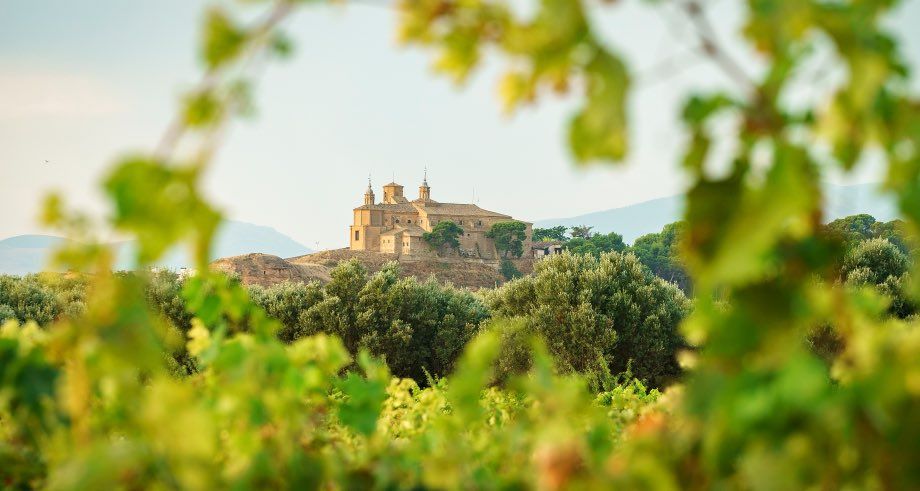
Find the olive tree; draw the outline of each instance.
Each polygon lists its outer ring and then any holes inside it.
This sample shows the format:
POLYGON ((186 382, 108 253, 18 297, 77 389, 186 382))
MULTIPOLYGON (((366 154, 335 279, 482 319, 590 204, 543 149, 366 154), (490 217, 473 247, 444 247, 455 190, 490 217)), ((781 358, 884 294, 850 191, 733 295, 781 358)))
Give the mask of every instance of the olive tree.
POLYGON ((550 257, 537 264, 533 275, 510 282, 485 296, 494 316, 523 320, 529 330, 543 338, 561 370, 591 373, 621 373, 631 370, 634 376, 656 385, 664 385, 680 372, 675 354, 686 345, 678 331, 678 324, 689 311, 689 302, 677 287, 652 275, 634 255, 612 252, 597 257, 567 253, 550 257))

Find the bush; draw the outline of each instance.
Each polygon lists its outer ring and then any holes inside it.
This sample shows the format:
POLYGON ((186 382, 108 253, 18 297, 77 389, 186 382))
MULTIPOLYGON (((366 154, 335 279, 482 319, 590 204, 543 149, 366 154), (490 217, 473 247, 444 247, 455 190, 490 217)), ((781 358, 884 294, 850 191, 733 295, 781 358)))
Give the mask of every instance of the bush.
POLYGON ((85 281, 82 277, 62 275, 54 273, 41 273, 21 277, 0 275, 0 306, 5 305, 4 314, 21 322, 33 321, 42 326, 46 326, 62 315, 73 316, 79 315, 84 310, 85 281))
POLYGON ((316 334, 333 334, 340 337, 349 353, 356 356, 362 348, 386 360, 395 375, 412 378, 421 385, 425 385, 429 375, 439 377, 448 374, 463 348, 489 316, 488 310, 482 301, 469 292, 440 284, 432 278, 424 282, 411 278, 399 278, 397 263, 390 263, 372 276, 356 259, 339 264, 331 273, 332 281, 326 285, 285 283, 268 288, 252 287, 250 293, 254 302, 282 324, 278 337, 288 343, 316 334))
POLYGON ((485 296, 494 316, 522 320, 531 332, 540 334, 562 371, 602 374, 608 370, 615 374, 626 372, 630 365, 635 376, 656 386, 666 384, 680 372, 675 353, 686 345, 678 333, 677 326, 689 310, 689 302, 678 288, 650 274, 632 254, 609 253, 596 257, 566 253, 545 259, 536 265, 534 274, 508 283, 485 296))
POLYGON ((271 317, 281 322, 282 328, 278 333, 278 337, 283 341, 289 343, 303 336, 305 329, 301 323, 301 316, 308 309, 322 300, 324 295, 322 286, 317 282, 312 282, 308 284, 284 282, 267 288, 256 286, 249 286, 250 294, 254 303, 260 306, 271 317))
POLYGON ((908 258, 895 246, 885 239, 870 239, 860 243, 846 255, 841 271, 842 278, 848 282, 858 284, 868 284, 881 285, 890 277, 899 278, 908 271, 909 263, 908 258))

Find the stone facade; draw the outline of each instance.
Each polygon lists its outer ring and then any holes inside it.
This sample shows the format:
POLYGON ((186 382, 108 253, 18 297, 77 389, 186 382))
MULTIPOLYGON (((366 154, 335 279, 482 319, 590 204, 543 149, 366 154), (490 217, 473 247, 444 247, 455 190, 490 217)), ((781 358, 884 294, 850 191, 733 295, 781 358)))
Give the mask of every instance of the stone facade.
MULTIPOLYGON (((432 200, 426 177, 419 189, 419 198, 410 202, 403 194, 403 186, 393 182, 383 186, 383 201, 378 203, 370 183, 364 195, 364 204, 354 209, 354 219, 349 231, 350 249, 390 253, 408 257, 436 256, 438 251, 433 250, 422 237, 441 221, 453 221, 465 231, 460 238, 459 257, 486 259, 499 259, 493 240, 485 236, 493 224, 513 220, 510 216, 483 209, 474 204, 443 203, 432 200)), ((530 251, 530 239, 532 235, 532 223, 523 222, 527 225, 524 251, 530 251)))

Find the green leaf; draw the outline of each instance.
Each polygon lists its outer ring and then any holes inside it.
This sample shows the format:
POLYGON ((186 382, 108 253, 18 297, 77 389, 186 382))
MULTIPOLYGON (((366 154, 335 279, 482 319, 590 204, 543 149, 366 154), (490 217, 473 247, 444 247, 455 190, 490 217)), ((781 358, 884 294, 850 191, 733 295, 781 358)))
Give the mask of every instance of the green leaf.
POLYGON ((628 152, 627 97, 629 86, 629 78, 624 65, 619 59, 599 50, 594 60, 586 67, 587 101, 581 110, 571 121, 569 129, 569 142, 576 159, 580 162, 598 159, 622 160, 628 152))
POLYGON ((232 20, 222 9, 214 7, 208 10, 205 17, 205 22, 203 30, 202 55, 208 69, 216 69, 235 59, 242 51, 248 39, 246 31, 236 26, 232 20))

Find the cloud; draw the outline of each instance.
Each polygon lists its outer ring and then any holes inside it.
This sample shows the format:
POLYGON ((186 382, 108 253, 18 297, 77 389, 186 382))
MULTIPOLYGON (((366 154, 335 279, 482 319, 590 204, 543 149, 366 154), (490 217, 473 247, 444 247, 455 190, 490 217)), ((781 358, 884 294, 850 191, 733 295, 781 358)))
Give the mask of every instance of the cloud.
POLYGON ((127 100, 102 80, 82 74, 56 70, 40 70, 6 66, 0 69, 0 121, 11 122, 49 118, 88 118, 111 115, 121 113, 128 109, 127 100))

